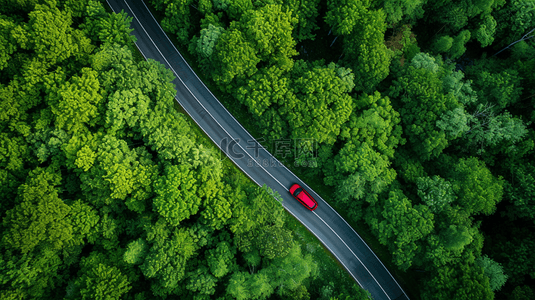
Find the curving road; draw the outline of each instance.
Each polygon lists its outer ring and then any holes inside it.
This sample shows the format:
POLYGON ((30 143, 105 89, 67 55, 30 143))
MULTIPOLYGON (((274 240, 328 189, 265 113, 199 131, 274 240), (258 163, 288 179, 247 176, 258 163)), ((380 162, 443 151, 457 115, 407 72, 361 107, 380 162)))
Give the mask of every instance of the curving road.
POLYGON ((142 0, 106 0, 114 12, 124 11, 133 18, 131 25, 137 38, 136 45, 145 58, 150 58, 160 62, 173 71, 176 77, 174 82, 177 92, 175 98, 184 109, 210 138, 243 171, 258 185, 266 184, 281 195, 283 199, 283 206, 314 234, 333 254, 347 270, 360 286, 369 291, 374 299, 392 300, 397 299, 409 299, 390 273, 362 239, 345 221, 340 215, 309 187, 261 146, 234 118, 213 95, 192 70, 161 28, 142 0), (293 199, 288 190, 293 183, 300 183, 318 202, 318 208, 312 213, 293 199))

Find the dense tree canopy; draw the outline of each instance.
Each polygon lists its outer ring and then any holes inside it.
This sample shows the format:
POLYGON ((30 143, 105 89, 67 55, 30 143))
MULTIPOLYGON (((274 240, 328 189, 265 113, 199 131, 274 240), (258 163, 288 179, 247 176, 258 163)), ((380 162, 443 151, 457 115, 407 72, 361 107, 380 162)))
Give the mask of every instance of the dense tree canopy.
MULTIPOLYGON (((456 299, 532 299, 535 212, 533 208, 533 176, 535 68, 535 2, 531 0, 495 1, 355 0, 333 1, 305 0, 153 0, 149 3, 166 31, 179 41, 177 47, 190 53, 202 79, 254 136, 347 216, 347 221, 354 226, 367 226, 372 235, 368 237, 381 259, 391 259, 407 278, 411 298, 456 299)), ((214 145, 202 138, 193 125, 174 108, 172 72, 157 62, 142 60, 135 47, 128 13, 110 13, 101 1, 48 0, 44 1, 0 1, 0 206, 3 220, 0 235, 0 299, 102 299, 172 297, 191 299, 366 299, 366 292, 325 275, 318 253, 289 227, 282 207, 270 189, 253 186, 238 170, 221 161, 214 145)))
MULTIPOLYGON (((174 107, 173 74, 159 63, 137 59, 130 27, 131 18, 125 13, 108 13, 100 1, 55 1, 8 3, 3 1, 0 12, 0 95, 0 201, 2 220, 0 235, 0 299, 143 299, 173 297, 192 299, 225 298, 284 298, 314 293, 311 282, 318 279, 317 245, 304 251, 288 224, 279 196, 266 186, 258 187, 230 164, 222 161, 214 146, 174 107), (12 16, 3 15, 6 11, 15 12, 12 16)), ((260 10, 239 9, 253 6, 237 2, 228 4, 232 15, 243 15, 243 22, 229 29, 209 24, 194 49, 208 64, 219 63, 222 83, 243 81, 257 71, 256 65, 261 59, 289 75, 296 52, 291 28, 297 21, 287 6, 273 3, 260 10), (222 62, 215 59, 235 52, 236 39, 249 46, 253 62, 243 61, 238 50, 236 59, 222 62), (248 32, 249 25, 257 23, 264 25, 248 32)), ((190 2, 169 1, 159 7, 167 10, 164 27, 175 32, 182 40, 189 40, 193 26, 189 20, 190 2)), ((320 68, 339 88, 333 95, 344 94, 346 116, 350 113, 352 78, 334 65, 320 68)), ((301 36, 309 36, 315 11, 302 21, 301 36)), ((322 133, 334 141, 342 122, 332 129, 323 122, 318 128, 326 127, 322 133)), ((311 91, 302 96, 317 96, 327 110, 337 106, 311 91)), ((211 11, 211 6, 205 3, 202 10, 211 11)), ((343 287, 353 284, 346 277, 343 287)), ((328 269, 339 269, 332 261, 328 269)), ((326 87, 318 80, 318 90, 326 87)), ((282 107, 287 98, 280 97, 282 107)))

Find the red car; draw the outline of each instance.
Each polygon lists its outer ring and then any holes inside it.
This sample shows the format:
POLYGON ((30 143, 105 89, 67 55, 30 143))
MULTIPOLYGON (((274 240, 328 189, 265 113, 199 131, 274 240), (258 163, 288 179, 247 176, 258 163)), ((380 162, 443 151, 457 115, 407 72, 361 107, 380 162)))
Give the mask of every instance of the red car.
POLYGON ((311 211, 315 210, 317 208, 318 204, 310 195, 310 194, 303 189, 300 185, 296 184, 294 184, 289 190, 289 191, 295 199, 296 199, 308 209, 311 211))

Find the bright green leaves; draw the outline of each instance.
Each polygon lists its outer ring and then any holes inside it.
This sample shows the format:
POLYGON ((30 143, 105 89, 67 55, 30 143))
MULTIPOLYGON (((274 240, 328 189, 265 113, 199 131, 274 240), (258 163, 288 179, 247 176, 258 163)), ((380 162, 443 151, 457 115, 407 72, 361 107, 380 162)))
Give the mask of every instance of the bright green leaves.
POLYGON ((129 34, 134 30, 130 28, 130 22, 132 21, 132 17, 128 17, 127 12, 122 11, 118 14, 110 13, 107 18, 102 19, 99 25, 100 30, 98 34, 100 41, 111 43, 116 43, 122 45, 127 45, 131 42, 135 42, 136 38, 129 34))
POLYGON ((256 65, 260 62, 260 58, 256 55, 256 51, 251 43, 245 38, 243 33, 237 29, 230 29, 222 33, 215 48, 214 59, 213 58, 215 70, 212 75, 215 82, 219 84, 221 88, 225 89, 225 86, 229 84, 234 78, 243 79, 252 76, 257 70, 256 65))
POLYGON ((383 97, 377 92, 373 95, 363 95, 357 99, 356 104, 358 108, 369 108, 358 114, 354 113, 345 125, 341 136, 348 140, 335 157, 333 166, 325 166, 325 183, 336 187, 341 201, 345 202, 352 208, 350 213, 357 213, 356 218, 360 216, 358 205, 353 199, 364 199, 370 203, 376 203, 376 194, 381 192, 395 179, 396 173, 391 167, 389 159, 393 157, 395 148, 402 141, 399 114, 391 106, 388 97, 383 97))
POLYGON ((65 128, 68 132, 76 131, 80 128, 81 124, 87 123, 94 126, 98 112, 98 106, 103 97, 99 93, 100 86, 97 77, 97 72, 89 68, 85 68, 81 70, 81 77, 73 76, 70 80, 63 83, 57 90, 53 91, 48 101, 55 116, 55 120, 57 128, 65 128))
POLYGON ((275 226, 264 227, 260 232, 256 240, 256 247, 259 251, 261 255, 269 259, 273 259, 277 257, 284 257, 287 255, 294 244, 292 232, 287 229, 275 226))
POLYGON ((225 32, 225 29, 219 26, 215 26, 210 23, 207 28, 202 29, 200 32, 200 36, 197 41, 195 49, 197 54, 202 58, 210 58, 214 50, 218 40, 222 33, 225 32))
POLYGON ((303 282, 307 278, 316 276, 318 267, 314 261, 311 258, 310 254, 306 255, 302 254, 300 246, 296 244, 290 250, 286 256, 275 259, 269 267, 262 270, 259 274, 266 274, 271 281, 270 284, 273 289, 278 288, 282 291, 289 291, 297 289, 303 282))
POLYGON ((495 146, 503 141, 507 141, 513 144, 522 140, 522 139, 528 132, 524 123, 521 119, 514 117, 509 113, 507 111, 499 115, 495 115, 490 105, 479 105, 475 112, 471 116, 471 128, 466 134, 466 138, 470 146, 476 145, 480 148, 478 152, 480 154, 484 152, 484 148, 490 146, 495 146))
POLYGON ((83 146, 77 153, 77 157, 75 161, 75 165, 79 168, 85 172, 87 172, 93 165, 94 161, 96 157, 96 153, 93 150, 86 146, 83 146))
POLYGON ((509 182, 504 182, 504 190, 505 194, 503 198, 507 198, 514 206, 513 212, 514 210, 515 215, 533 220, 535 220, 535 198, 530 196, 535 194, 535 169, 532 163, 531 163, 517 165, 513 166, 511 170, 513 179, 509 182))
POLYGON ((158 196, 153 200, 153 204, 157 212, 167 220, 172 226, 176 226, 183 220, 188 218, 192 215, 196 214, 201 203, 201 199, 196 194, 197 187, 193 172, 189 169, 187 165, 181 165, 179 166, 167 166, 165 170, 165 174, 158 179, 154 184, 154 191, 158 196))
POLYGON ((139 268, 147 278, 156 278, 152 285, 152 290, 155 295, 164 296, 171 294, 178 286, 179 282, 185 275, 185 269, 187 260, 196 252, 196 245, 189 231, 184 229, 175 229, 170 237, 164 239, 157 243, 153 243, 144 262, 139 268))
POLYGON ((217 278, 221 278, 230 272, 234 267, 235 263, 236 248, 232 246, 226 241, 223 241, 217 244, 216 248, 212 249, 208 251, 207 260, 208 265, 211 273, 217 278))
POLYGON ((340 136, 356 143, 357 141, 366 143, 382 154, 392 158, 394 157, 394 150, 399 143, 404 143, 404 139, 401 136, 402 128, 398 125, 401 120, 398 112, 392 108, 389 98, 376 92, 372 95, 363 94, 355 101, 358 108, 366 109, 359 114, 352 113, 348 122, 344 124, 342 132, 340 136))
POLYGON ((97 225, 99 222, 100 218, 97 212, 94 208, 80 200, 76 200, 73 204, 70 205, 70 210, 69 215, 71 220, 71 224, 73 232, 73 244, 77 245, 81 245, 85 244, 84 238, 90 243, 94 243, 97 237, 97 225))
POLYGON ((480 268, 466 263, 452 266, 449 265, 439 269, 437 275, 428 278, 421 296, 425 298, 444 299, 460 299, 465 300, 474 299, 489 300, 494 299, 494 295, 489 285, 489 281, 480 268))
POLYGON ((312 32, 319 28, 316 24, 316 19, 319 13, 318 6, 319 8, 319 0, 289 0, 284 2, 283 6, 284 5, 288 7, 291 12, 292 10, 294 16, 298 19, 298 23, 293 26, 294 28, 293 35, 297 41, 302 41, 308 39, 314 40, 315 36, 312 32))
POLYGON ((486 47, 492 44, 494 37, 496 29, 497 23, 493 16, 489 14, 489 15, 482 16, 481 20, 482 19, 478 29, 474 32, 474 36, 480 43, 482 47, 486 47))
POLYGON ((349 213, 358 219, 361 213, 359 206, 361 202, 352 199, 362 200, 374 204, 377 200, 377 194, 386 189, 395 178, 396 172, 390 166, 390 162, 386 156, 375 151, 366 143, 362 143, 356 144, 348 141, 334 159, 334 168, 325 171, 325 183, 329 185, 334 185, 337 189, 340 200, 351 207, 349 213))
POLYGON ((188 280, 185 288, 193 292, 197 295, 201 295, 205 296, 214 294, 217 280, 209 271, 207 267, 203 266, 199 266, 196 270, 188 273, 188 280))
POLYGON ((461 252, 466 245, 470 244, 473 240, 474 228, 469 228, 463 225, 451 225, 445 229, 440 232, 440 236, 445 249, 451 251, 461 252))
POLYGON ((23 168, 26 154, 27 155, 29 148, 27 144, 22 137, 12 136, 6 133, 0 133, 0 166, 6 169, 11 171, 20 170, 23 168))
MULTIPOLYGON (((201 221, 208 226, 216 230, 221 229, 228 221, 232 217, 231 204, 222 191, 223 187, 221 183, 219 184, 212 183, 214 190, 209 194, 205 195, 204 204, 204 209, 201 213, 201 221)), ((203 189, 206 185, 201 185, 200 189, 203 189)))
POLYGON ((63 61, 78 51, 78 46, 74 41, 72 34, 73 29, 70 27, 72 23, 70 12, 62 12, 57 8, 48 3, 43 5, 37 5, 35 10, 29 13, 29 21, 28 26, 33 35, 33 39, 31 39, 31 47, 35 52, 37 57, 50 64, 63 61))
POLYGON ((464 53, 466 50, 465 44, 470 40, 471 34, 469 30, 463 30, 456 36, 453 39, 452 45, 447 54, 448 54, 449 58, 453 60, 460 58, 464 53))
POLYGON ((501 201, 503 193, 502 179, 494 177, 484 163, 475 158, 471 157, 466 159, 460 159, 452 168, 453 187, 458 196, 457 202, 470 214, 481 214, 490 215, 495 211, 497 203, 501 201))
POLYGON ((383 0, 381 1, 377 1, 384 10, 387 17, 386 22, 391 26, 395 26, 396 22, 397 23, 403 19, 414 20, 418 18, 422 17, 424 12, 422 6, 428 1, 422 0, 383 0))
POLYGON ((267 267, 256 273, 237 272, 233 274, 229 281, 227 288, 227 293, 236 299, 264 299, 273 293, 274 289, 279 289, 281 294, 287 294, 291 291, 295 291, 302 283, 305 278, 314 277, 317 271, 317 266, 311 259, 310 255, 303 256, 299 246, 295 244, 291 249, 288 255, 283 258, 277 258, 267 267))
POLYGON ((476 70, 473 71, 480 71, 476 74, 476 79, 474 80, 474 84, 478 89, 478 95, 480 99, 496 104, 501 109, 505 108, 518 102, 520 99, 523 90, 521 82, 522 78, 517 70, 513 69, 507 69, 495 74, 485 70, 476 70))
POLYGON ((289 70, 292 66, 294 62, 289 58, 298 54, 295 48, 296 44, 291 35, 294 23, 297 23, 297 19, 293 17, 291 11, 282 11, 282 6, 269 4, 255 10, 250 10, 244 13, 239 23, 235 23, 247 39, 254 47, 259 58, 263 61, 267 62, 271 65, 276 65, 285 70, 289 70))
POLYGON ((148 154, 144 148, 130 149, 124 140, 120 140, 111 136, 105 136, 99 146, 95 165, 89 172, 81 175, 82 185, 82 189, 87 195, 89 200, 99 207, 105 204, 112 204, 115 199, 120 200, 124 200, 126 205, 129 209, 137 212, 141 212, 145 210, 145 201, 151 194, 153 177, 156 173, 156 168, 150 158, 150 154, 148 154))
POLYGON ((100 300, 119 299, 132 288, 126 275, 122 274, 121 270, 116 267, 102 263, 98 263, 88 259, 84 260, 85 264, 82 269, 81 276, 76 280, 76 284, 79 288, 79 293, 80 299, 96 299, 100 300))
POLYGON ((123 90, 117 91, 108 97, 108 108, 106 112, 106 125, 109 126, 110 133, 115 134, 127 125, 131 128, 138 127, 141 122, 145 119, 148 113, 151 100, 138 89, 134 89, 130 90, 123 90))
MULTIPOLYGON (((191 29, 190 12, 190 5, 194 2, 191 0, 174 0, 172 1, 165 1, 164 7, 165 13, 165 17, 162 21, 161 24, 164 29, 176 35, 179 41, 184 43, 188 40, 191 29)), ((150 1, 157 5, 162 1, 150 1)))
POLYGON ((329 9, 325 17, 326 22, 333 27, 333 30, 336 35, 348 35, 353 32, 354 27, 363 19, 365 14, 368 12, 367 9, 370 5, 369 1, 346 0, 342 1, 328 1, 328 5, 329 9))
POLYGON ((352 74, 343 72, 346 69, 338 67, 333 62, 326 67, 319 65, 310 64, 308 65, 303 62, 297 62, 305 67, 302 73, 296 72, 296 78, 292 84, 294 93, 297 101, 293 102, 289 102, 292 98, 286 99, 283 109, 289 124, 292 128, 291 138, 307 139, 313 139, 319 143, 333 144, 340 132, 341 125, 348 119, 352 109, 352 99, 348 93, 353 89, 352 74))
POLYGON ((460 136, 470 130, 470 127, 467 125, 470 119, 470 115, 466 113, 463 107, 459 106, 442 114, 440 118, 436 123, 436 127, 444 131, 449 139, 454 139, 460 136))
POLYGON ((388 245, 393 254, 393 259, 395 264, 404 270, 408 269, 412 264, 412 259, 417 253, 417 246, 415 242, 425 237, 433 231, 434 226, 433 215, 426 206, 421 205, 413 206, 400 189, 390 191, 389 196, 382 205, 373 206, 366 215, 365 219, 380 241, 384 245, 388 245))
MULTIPOLYGON (((286 102, 292 102, 296 101, 291 89, 290 80, 283 70, 276 66, 272 66, 268 68, 263 68, 246 81, 246 85, 239 87, 236 96, 239 101, 247 106, 250 112, 259 117, 273 104, 277 104, 281 105, 286 102)), ((272 124, 273 131, 280 131, 273 128, 277 124, 272 124)))
POLYGON ((344 35, 344 58, 346 65, 352 69, 355 75, 355 89, 361 91, 372 93, 375 89, 376 85, 384 79, 389 73, 389 68, 390 62, 393 56, 393 52, 386 47, 384 43, 384 33, 386 29, 385 16, 383 10, 369 10, 370 2, 366 1, 346 0, 341 3, 338 1, 328 1, 328 13, 325 18, 326 22, 333 27, 334 33, 344 35))
POLYGON ((60 183, 61 178, 58 174, 52 173, 42 169, 37 169, 31 173, 26 184, 21 185, 19 192, 20 202, 12 209, 7 212, 3 222, 7 229, 7 231, 3 238, 3 243, 11 248, 19 250, 23 253, 30 252, 39 245, 53 249, 61 249, 72 237, 73 231, 69 216, 71 208, 62 201, 58 196, 58 191, 55 186, 60 183))
POLYGON ((131 264, 139 264, 143 262, 148 251, 148 246, 146 242, 146 241, 141 238, 138 239, 133 241, 132 241, 128 244, 127 248, 123 256, 123 259, 126 263, 131 264))
POLYGON ((447 205, 454 201, 455 197, 451 183, 444 179, 436 175, 431 177, 421 177, 417 178, 416 182, 418 187, 418 195, 430 209, 434 213, 440 213, 445 207, 447 205))
POLYGON ((424 161, 438 156, 447 145, 448 143, 445 132, 436 127, 437 120, 447 111, 456 108, 459 104, 452 94, 444 94, 442 84, 438 72, 439 68, 427 54, 419 54, 414 57, 415 63, 404 70, 404 74, 395 81, 390 94, 392 98, 399 98, 403 104, 399 110, 404 127, 404 131, 415 152, 419 155, 418 159, 424 161), (428 59, 424 59, 427 55, 428 59))
POLYGON ((17 45, 14 39, 11 35, 11 30, 15 29, 15 22, 4 16, 0 14, 0 70, 4 69, 7 66, 12 54, 17 50, 17 45))
POLYGON ((84 126, 70 137, 68 141, 61 146, 66 159, 65 163, 69 168, 82 170, 86 173, 93 165, 96 158, 96 153, 98 145, 97 136, 90 133, 88 129, 84 126))

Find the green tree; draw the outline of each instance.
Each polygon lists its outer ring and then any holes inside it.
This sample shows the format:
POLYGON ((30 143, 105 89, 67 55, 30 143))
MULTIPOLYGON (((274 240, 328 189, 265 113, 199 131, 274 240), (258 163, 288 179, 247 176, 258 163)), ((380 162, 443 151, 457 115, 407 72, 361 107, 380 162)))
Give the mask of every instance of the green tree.
POLYGON ((513 69, 507 69, 498 73, 491 72, 474 67, 474 71, 481 71, 477 74, 474 74, 476 77, 473 84, 478 88, 478 97, 483 101, 489 102, 496 105, 501 109, 503 109, 520 101, 523 89, 521 82, 522 78, 517 70, 513 69))
POLYGON ((129 26, 133 18, 128 16, 126 12, 122 11, 119 13, 109 13, 107 18, 102 18, 99 23, 99 29, 98 35, 100 41, 110 43, 116 43, 122 45, 127 45, 131 43, 136 41, 136 37, 129 34, 134 30, 129 26))
POLYGON ((471 34, 469 30, 463 30, 463 31, 453 38, 452 46, 451 47, 448 51, 448 55, 450 59, 454 60, 461 57, 464 53, 466 50, 466 46, 465 48, 466 43, 470 40, 471 34))
POLYGON ((225 32, 224 28, 220 26, 214 26, 213 24, 209 24, 207 28, 202 29, 200 32, 200 37, 191 41, 196 42, 195 47, 195 53, 199 55, 201 62, 203 59, 207 59, 211 57, 217 44, 219 38, 221 34, 225 32))
POLYGON ((507 280, 507 275, 503 271, 502 266, 497 262, 485 255, 478 258, 476 262, 484 271, 484 273, 489 279, 490 288, 494 291, 500 290, 507 280))
POLYGON ((37 168, 30 173, 26 183, 20 186, 19 191, 19 200, 17 205, 6 213, 3 224, 7 229, 3 237, 3 242, 7 247, 19 250, 23 253, 28 253, 38 246, 49 247, 55 250, 61 249, 67 243, 72 240, 73 229, 69 217, 70 207, 59 198, 57 187, 60 183, 62 177, 58 174, 41 168, 37 168))
POLYGON ((463 250, 465 246, 469 244, 473 241, 473 237, 474 233, 472 229, 462 225, 450 225, 447 229, 440 231, 440 236, 443 242, 444 247, 446 250, 459 252, 463 250))
POLYGON ((113 135, 124 136, 126 131, 128 131, 128 127, 133 128, 140 127, 139 123, 143 122, 149 112, 150 99, 138 89, 133 89, 131 90, 119 90, 108 97, 108 100, 106 114, 106 124, 105 126, 109 128, 109 133, 113 135))
POLYGON ((231 91, 229 85, 234 78, 243 79, 252 76, 257 70, 256 65, 260 62, 260 58, 256 55, 256 51, 253 45, 248 41, 240 30, 236 29, 229 29, 220 35, 219 40, 215 47, 213 63, 214 61, 212 77, 222 90, 231 91))
POLYGON ((508 300, 527 300, 532 299, 535 295, 535 294, 530 286, 526 285, 522 286, 517 286, 512 292, 508 298, 508 300))
POLYGON ((256 239, 256 249, 258 249, 261 255, 269 259, 273 259, 277 257, 285 257, 290 251, 294 243, 292 232, 288 229, 276 226, 266 226, 260 230, 256 239))
POLYGON ((496 30, 497 24, 496 20, 494 19, 492 15, 488 14, 488 15, 481 16, 481 20, 478 28, 473 34, 474 38, 479 41, 482 47, 487 47, 493 43, 496 30))
POLYGON ((186 262, 195 254, 197 247, 190 232, 186 229, 176 229, 171 233, 164 228, 160 229, 161 234, 159 238, 155 234, 146 240, 153 243, 144 261, 140 266, 141 271, 146 278, 153 278, 151 288, 154 295, 163 296, 174 294, 179 285, 179 281, 183 279, 185 275, 186 262))
POLYGON ((362 109, 361 113, 352 113, 348 121, 343 126, 339 137, 353 141, 356 145, 360 142, 364 142, 378 152, 391 158, 394 157, 395 148, 400 144, 405 144, 405 140, 401 137, 402 129, 398 124, 400 123, 400 117, 398 112, 394 110, 388 97, 382 96, 378 91, 371 95, 363 94, 356 99, 355 103, 358 109, 362 109))
POLYGON ((154 182, 154 191, 158 196, 153 200, 153 204, 157 212, 166 219, 169 224, 176 227, 182 221, 197 213, 201 204, 201 200, 196 193, 197 187, 193 172, 189 168, 185 163, 181 165, 168 165, 166 166, 164 175, 154 182))
POLYGON ((334 168, 326 170, 325 184, 336 186, 341 201, 350 207, 349 213, 354 217, 359 218, 361 213, 360 205, 362 201, 354 201, 357 200, 364 200, 372 205, 377 202, 377 195, 386 189, 395 178, 396 172, 390 166, 390 162, 386 156, 374 151, 366 142, 357 144, 348 141, 334 158, 334 168))
POLYGON ((355 75, 355 89, 358 91, 363 91, 367 93, 372 93, 378 84, 386 78, 390 72, 389 67, 394 53, 384 45, 384 35, 386 30, 385 15, 383 11, 378 10, 376 11, 369 11, 360 21, 358 29, 354 30, 352 34, 344 38, 344 60, 347 66, 352 69, 355 75))
POLYGON ((78 46, 74 39, 71 26, 72 22, 71 14, 68 12, 62 12, 56 7, 53 1, 45 4, 37 4, 34 10, 28 14, 29 18, 27 30, 31 33, 32 37, 27 45, 23 49, 30 49, 34 50, 37 58, 48 64, 53 64, 64 61, 78 51, 78 46))
POLYGON ((298 54, 294 48, 296 44, 291 35, 293 29, 293 25, 297 23, 297 19, 293 16, 291 11, 283 11, 281 5, 268 4, 256 10, 249 10, 244 13, 240 19, 239 23, 233 23, 243 34, 245 38, 254 48, 258 57, 264 62, 278 66, 284 70, 289 70, 292 66, 293 62, 290 58, 298 54))
POLYGON ((437 37, 434 41, 431 46, 431 50, 436 53, 444 53, 449 51, 453 45, 453 38, 447 35, 442 35, 444 36, 437 37))
POLYGON ((125 293, 127 293, 131 288, 130 283, 128 280, 127 276, 123 275, 119 269, 113 266, 109 266, 101 263, 96 264, 89 264, 82 269, 82 275, 77 280, 77 284, 79 287, 80 299, 121 299, 125 293))
POLYGON ((150 154, 143 148, 130 149, 125 141, 112 136, 106 135, 101 141, 97 154, 96 162, 95 166, 90 169, 90 172, 81 174, 80 177, 82 183, 81 188, 90 201, 97 207, 113 204, 115 209, 121 210, 116 201, 124 201, 124 203, 131 211, 141 212, 145 210, 147 198, 152 195, 152 184, 153 178, 157 173, 157 168, 150 158, 150 154))
POLYGON ((248 287, 246 283, 248 275, 244 272, 236 272, 232 274, 226 289, 227 294, 234 298, 238 300, 242 300, 251 299, 250 292, 248 287))
POLYGON ((207 261, 210 271, 216 278, 220 278, 224 276, 230 272, 234 267, 235 263, 236 248, 234 247, 226 241, 222 241, 217 244, 216 248, 210 249, 207 256, 207 261))
POLYGON ((421 7, 428 1, 422 0, 382 0, 376 2, 375 6, 383 8, 386 14, 386 22, 391 26, 403 20, 404 19, 413 21, 423 16, 424 11, 421 7))
POLYGON ((526 128, 526 124, 520 119, 513 116, 507 111, 501 114, 497 115, 492 110, 493 106, 480 104, 470 117, 470 130, 466 131, 465 136, 469 147, 479 146, 478 154, 484 153, 486 148, 495 146, 504 141, 509 142, 513 144, 520 141, 528 132, 526 128))
POLYGON ((293 27, 293 35, 296 41, 301 41, 309 39, 314 40, 315 36, 314 31, 320 27, 317 24, 316 19, 319 14, 319 9, 318 11, 320 0, 287 0, 282 4, 294 13, 298 21, 293 27))
POLYGON ((449 176, 453 185, 453 188, 458 197, 456 201, 461 206, 470 214, 480 214, 491 215, 496 209, 496 204, 502 200, 503 190, 503 179, 494 177, 483 162, 474 157, 468 158, 461 158, 455 165, 451 166, 449 176))
POLYGON ((319 143, 333 144, 340 132, 342 124, 346 122, 351 113, 352 107, 352 99, 349 95, 353 87, 353 77, 350 70, 339 67, 333 63, 330 64, 326 67, 316 64, 310 64, 308 65, 303 62, 297 62, 303 70, 303 74, 294 68, 296 78, 292 83, 294 92, 296 99, 291 97, 285 99, 282 110, 286 117, 291 128, 291 137, 301 139, 313 139, 319 143), (294 102, 289 102, 293 100, 298 100, 294 102), (311 105, 314 109, 310 109, 311 105))
POLYGON ((97 225, 100 219, 100 218, 96 210, 91 206, 87 204, 80 200, 78 200, 73 203, 69 205, 70 209, 69 215, 73 233, 73 238, 72 243, 76 245, 82 245, 86 244, 86 241, 90 243, 94 243, 98 237, 97 233, 98 231, 97 225))
POLYGON ((418 189, 418 195, 422 200, 430 209, 434 213, 440 213, 445 207, 455 200, 455 196, 453 191, 452 184, 439 176, 436 175, 431 177, 421 177, 417 178, 416 182, 418 189))
POLYGON ((49 297, 58 286, 61 281, 62 261, 60 253, 49 248, 43 248, 39 251, 32 252, 21 255, 18 250, 7 250, 3 248, 0 255, 0 278, 4 285, 0 294, 3 298, 6 295, 12 295, 16 299, 20 299, 25 297, 36 298, 42 298, 49 297))
MULTIPOLYGON (((273 290, 276 290, 281 295, 287 294, 292 291, 298 288, 306 278, 314 278, 317 274, 317 264, 311 260, 310 254, 302 255, 300 246, 296 244, 290 250, 289 254, 284 257, 280 257, 273 260, 270 265, 262 269, 258 275, 263 275, 270 281, 269 284, 273 290)), ((268 287, 264 285, 266 290, 268 287)), ((263 290, 259 290, 258 293, 263 290)))
POLYGON ((328 10, 325 19, 326 23, 330 25, 336 35, 349 35, 365 15, 370 4, 370 1, 343 0, 345 1, 327 1, 328 10))
POLYGON ((74 76, 68 81, 61 83, 57 90, 53 90, 49 93, 47 101, 51 108, 52 113, 55 115, 55 124, 58 129, 64 128, 70 132, 79 130, 81 124, 86 123, 93 126, 98 120, 98 108, 99 104, 102 100, 102 96, 98 92, 100 88, 99 82, 97 78, 98 73, 90 68, 82 68, 80 77, 74 76))
POLYGON ((11 35, 11 31, 15 28, 16 24, 13 20, 1 14, 0 19, 0 70, 1 70, 7 67, 11 58, 13 53, 15 53, 18 47, 14 39, 11 35))
POLYGON ((438 299, 494 299, 494 294, 490 288, 488 278, 483 274, 483 270, 478 266, 461 263, 457 265, 450 265, 437 269, 437 275, 428 278, 424 283, 422 297, 438 299))
POLYGON ((176 35, 179 41, 183 43, 187 43, 189 36, 191 32, 192 28, 190 17, 191 14, 190 9, 190 5, 194 2, 191 0, 174 0, 168 1, 156 0, 150 1, 155 5, 157 9, 164 11, 165 15, 164 19, 161 22, 163 28, 168 31, 176 35))
POLYGON ((433 231, 434 225, 434 217, 427 207, 423 205, 412 206, 410 200, 403 194, 401 190, 395 189, 390 191, 388 196, 383 205, 376 205, 368 209, 365 218, 371 229, 383 245, 387 245, 392 253, 394 263, 402 269, 407 270, 412 264, 412 259, 417 253, 417 246, 416 242, 424 238, 433 231))
POLYGON ((216 277, 215 277, 210 273, 208 268, 204 266, 199 267, 195 271, 189 272, 188 277, 188 283, 186 284, 186 288, 191 291, 199 295, 212 295, 215 293, 215 289, 217 281, 216 277))
POLYGON ((414 57, 409 67, 403 70, 402 75, 395 80, 390 92, 390 97, 401 100, 399 112, 410 147, 418 154, 418 159, 424 161, 437 157, 448 144, 445 132, 436 126, 437 120, 446 112, 460 106, 452 93, 444 94, 443 85, 440 79, 442 69, 429 54, 420 53, 414 57))
POLYGON ((131 264, 138 264, 143 263, 148 251, 148 246, 145 240, 141 238, 140 237, 139 239, 132 241, 128 244, 127 248, 123 256, 123 259, 126 263, 131 264))

